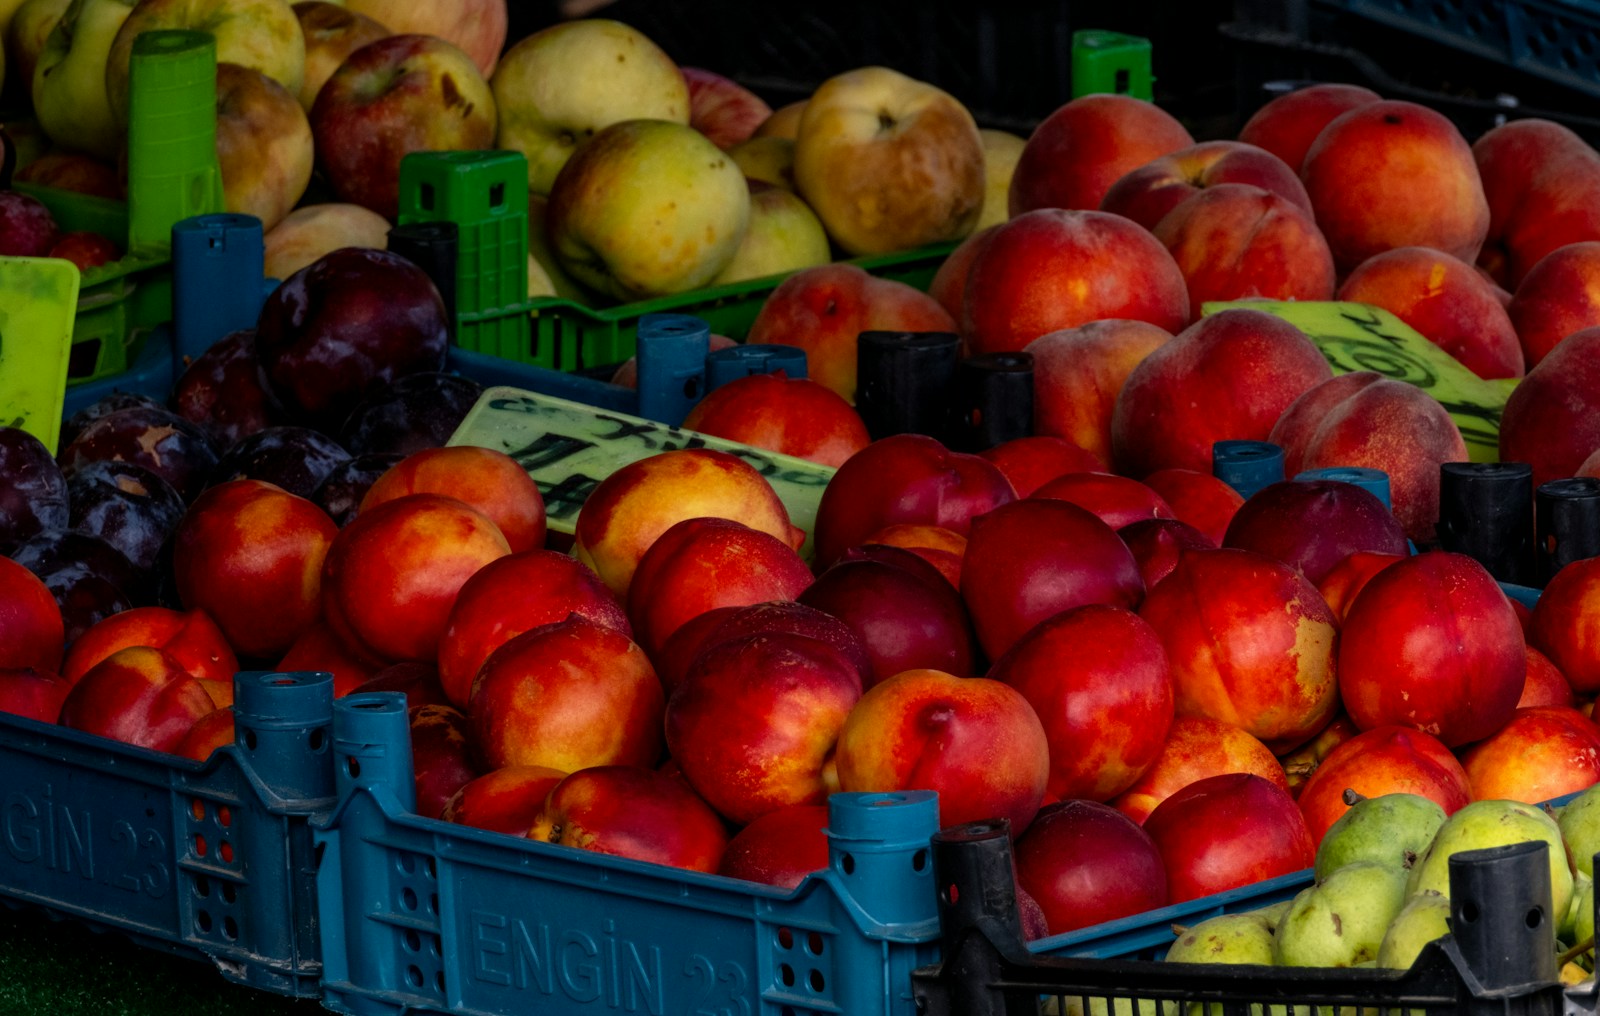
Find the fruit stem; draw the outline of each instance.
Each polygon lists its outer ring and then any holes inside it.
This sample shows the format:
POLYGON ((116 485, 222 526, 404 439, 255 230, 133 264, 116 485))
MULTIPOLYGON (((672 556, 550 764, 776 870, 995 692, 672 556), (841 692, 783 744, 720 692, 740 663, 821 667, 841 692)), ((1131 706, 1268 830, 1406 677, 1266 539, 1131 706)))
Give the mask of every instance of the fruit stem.
POLYGON ((1361 794, 1354 789, 1348 787, 1343 791, 1342 798, 1345 804, 1352 807, 1358 803, 1367 799, 1366 796, 1361 794))
POLYGON ((1595 937, 1592 935, 1560 954, 1557 960, 1558 968, 1593 950, 1595 946, 1595 937))

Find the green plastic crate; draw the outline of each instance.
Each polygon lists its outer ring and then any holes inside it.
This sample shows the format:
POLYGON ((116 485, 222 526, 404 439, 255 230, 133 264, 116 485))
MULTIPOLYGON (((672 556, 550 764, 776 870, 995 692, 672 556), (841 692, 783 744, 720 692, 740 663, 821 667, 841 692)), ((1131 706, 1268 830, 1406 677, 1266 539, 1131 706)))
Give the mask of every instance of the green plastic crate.
POLYGON ((18 182, 14 188, 42 200, 64 231, 87 230, 102 233, 120 244, 127 253, 117 261, 87 270, 82 275, 68 371, 68 384, 93 380, 124 372, 145 333, 172 318, 172 283, 170 267, 170 230, 174 223, 194 215, 223 210, 221 178, 215 152, 215 42, 209 33, 187 31, 145 32, 135 43, 131 68, 128 202, 120 202, 70 191, 18 182))

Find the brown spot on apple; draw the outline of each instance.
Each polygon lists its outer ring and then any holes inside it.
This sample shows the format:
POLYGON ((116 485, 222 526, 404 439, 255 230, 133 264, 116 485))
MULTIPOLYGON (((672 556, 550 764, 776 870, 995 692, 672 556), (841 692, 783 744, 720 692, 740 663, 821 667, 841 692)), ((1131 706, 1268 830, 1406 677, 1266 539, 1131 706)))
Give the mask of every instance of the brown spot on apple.
POLYGON ((456 83, 453 75, 447 73, 442 75, 440 81, 441 92, 447 106, 457 106, 463 102, 463 96, 456 83))

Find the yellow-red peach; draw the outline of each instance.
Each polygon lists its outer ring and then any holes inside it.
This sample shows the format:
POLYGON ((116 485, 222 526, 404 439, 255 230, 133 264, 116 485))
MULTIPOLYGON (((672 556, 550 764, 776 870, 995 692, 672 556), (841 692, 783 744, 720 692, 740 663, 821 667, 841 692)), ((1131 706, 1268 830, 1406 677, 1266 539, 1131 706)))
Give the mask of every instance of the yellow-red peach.
POLYGON ((1154 808, 1173 793, 1200 779, 1232 772, 1247 772, 1264 778, 1287 791, 1288 783, 1283 767, 1271 751, 1259 740, 1238 726, 1208 717, 1196 715, 1175 715, 1159 753, 1150 766, 1124 791, 1108 803, 1141 824, 1154 808))
POLYGON ((1307 151, 1322 129, 1337 116, 1351 109, 1380 101, 1382 96, 1360 85, 1328 82, 1315 84, 1288 92, 1271 100, 1256 110, 1241 128, 1238 137, 1240 141, 1260 147, 1276 155, 1298 173, 1301 168, 1307 151))
POLYGON ((157 648, 136 646, 117 651, 89 669, 75 684, 62 704, 59 721, 62 725, 157 751, 172 752, 197 721, 216 707, 197 679, 190 676, 177 661, 157 648))
POLYGON ((1151 352, 1172 339, 1172 332, 1147 322, 1124 319, 1103 319, 1042 335, 1025 346, 1034 363, 1034 433, 1064 438, 1093 454, 1105 465, 1111 464, 1111 421, 1115 402, 1129 373, 1151 352))
POLYGON ((490 448, 462 445, 426 449, 412 453, 377 478, 362 499, 360 510, 367 510, 379 504, 415 493, 434 493, 453 497, 474 507, 495 523, 513 553, 542 547, 546 530, 545 506, 542 495, 528 472, 506 453, 490 448))
POLYGON ((1118 94, 1093 94, 1076 98, 1057 109, 1033 130, 1013 171, 1008 198, 1008 211, 1014 217, 1039 208, 1097 209, 1109 188, 1126 173, 1161 156, 1192 146, 1195 140, 1176 118, 1152 103, 1118 94))

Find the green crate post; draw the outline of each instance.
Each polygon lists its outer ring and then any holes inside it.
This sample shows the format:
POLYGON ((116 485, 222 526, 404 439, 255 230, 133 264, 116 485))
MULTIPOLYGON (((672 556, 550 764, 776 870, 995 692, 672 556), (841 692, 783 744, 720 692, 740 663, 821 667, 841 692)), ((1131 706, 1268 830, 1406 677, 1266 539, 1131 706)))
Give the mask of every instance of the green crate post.
POLYGON ((1105 30, 1082 30, 1072 33, 1071 80, 1073 97, 1099 93, 1124 94, 1150 101, 1153 97, 1153 81, 1150 40, 1144 38, 1105 30))
POLYGON ((456 343, 463 349, 495 355, 512 361, 554 368, 551 351, 532 348, 532 302, 528 295, 528 196, 525 156, 511 151, 411 152, 401 161, 398 224, 403 225, 432 221, 452 221, 459 227, 456 278, 456 343))
POLYGON ((222 181, 216 151, 216 58, 214 37, 203 31, 176 30, 144 32, 135 41, 131 57, 128 145, 128 250, 132 255, 169 257, 173 224, 192 216, 223 211, 222 181))

